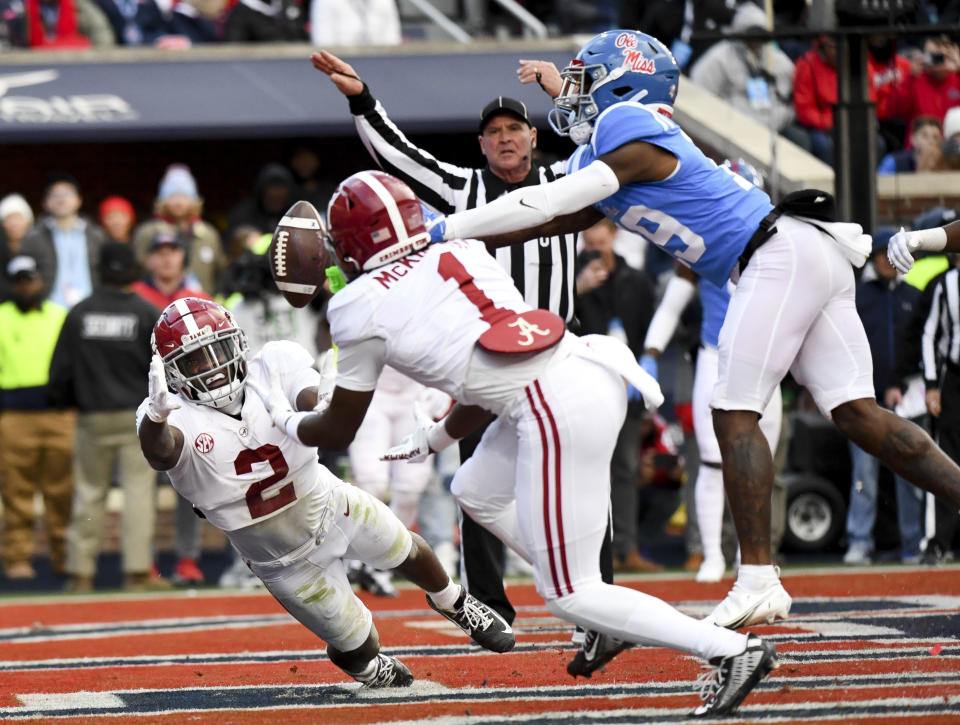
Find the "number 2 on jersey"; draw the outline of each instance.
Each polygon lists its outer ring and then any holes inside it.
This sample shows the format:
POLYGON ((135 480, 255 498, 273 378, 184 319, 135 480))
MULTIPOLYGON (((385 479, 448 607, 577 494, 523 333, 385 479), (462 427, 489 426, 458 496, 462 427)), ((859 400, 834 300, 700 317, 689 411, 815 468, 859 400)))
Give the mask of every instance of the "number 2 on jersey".
POLYGON ((293 480, 287 483, 269 497, 264 497, 263 493, 267 488, 283 479, 289 471, 288 465, 280 449, 273 444, 266 444, 256 449, 247 449, 241 450, 234 462, 237 475, 244 475, 253 471, 253 463, 268 462, 274 473, 270 476, 253 483, 246 491, 246 502, 252 519, 262 518, 286 506, 297 499, 293 480))

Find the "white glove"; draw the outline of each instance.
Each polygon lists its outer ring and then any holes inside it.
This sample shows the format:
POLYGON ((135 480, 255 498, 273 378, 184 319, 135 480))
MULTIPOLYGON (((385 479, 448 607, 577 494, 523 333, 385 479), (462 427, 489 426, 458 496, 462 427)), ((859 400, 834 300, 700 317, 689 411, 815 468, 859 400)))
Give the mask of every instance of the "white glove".
POLYGON ((434 422, 430 416, 425 412, 421 404, 418 402, 414 404, 414 414, 418 427, 399 444, 387 450, 379 459, 387 461, 405 460, 409 463, 416 463, 424 461, 431 453, 429 439, 431 431, 437 426, 442 426, 444 421, 434 422))
POLYGON ((336 383, 337 370, 336 357, 336 352, 332 349, 330 349, 320 355, 317 366, 320 374, 320 378, 317 391, 318 399, 317 403, 313 409, 314 412, 322 413, 329 406, 336 383))
POLYGON ((900 231, 891 237, 888 244, 887 255, 890 262, 898 271, 904 274, 908 273, 912 267, 914 262, 913 253, 920 247, 920 241, 914 232, 907 232, 901 227, 900 231))
POLYGON ((901 227, 900 231, 891 237, 888 243, 888 258, 890 262, 899 272, 906 274, 912 267, 914 260, 913 252, 919 251, 926 251, 939 252, 945 249, 947 242, 947 233, 944 227, 938 227, 908 232, 901 227))
POLYGON ((148 377, 148 397, 145 412, 152 422, 159 423, 164 422, 172 411, 182 406, 181 401, 169 392, 166 380, 164 364, 160 356, 156 354, 151 359, 148 377))
POLYGON ((291 437, 298 441, 297 428, 301 420, 310 413, 294 411, 281 386, 279 373, 275 370, 270 370, 270 391, 265 391, 252 380, 248 380, 247 384, 261 399, 275 426, 284 431, 291 437))

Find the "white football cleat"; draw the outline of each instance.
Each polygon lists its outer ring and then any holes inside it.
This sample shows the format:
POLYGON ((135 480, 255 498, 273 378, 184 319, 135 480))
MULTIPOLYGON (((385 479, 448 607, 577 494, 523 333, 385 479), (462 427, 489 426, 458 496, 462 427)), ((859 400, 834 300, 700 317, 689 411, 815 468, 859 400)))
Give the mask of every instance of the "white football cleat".
POLYGON ((793 601, 778 579, 761 590, 755 591, 748 591, 738 579, 725 599, 703 621, 734 630, 754 624, 763 623, 771 624, 778 619, 785 619, 788 615, 793 601))
POLYGON ((721 581, 724 575, 726 567, 725 562, 722 557, 718 559, 704 559, 699 568, 695 580, 704 583, 721 581))

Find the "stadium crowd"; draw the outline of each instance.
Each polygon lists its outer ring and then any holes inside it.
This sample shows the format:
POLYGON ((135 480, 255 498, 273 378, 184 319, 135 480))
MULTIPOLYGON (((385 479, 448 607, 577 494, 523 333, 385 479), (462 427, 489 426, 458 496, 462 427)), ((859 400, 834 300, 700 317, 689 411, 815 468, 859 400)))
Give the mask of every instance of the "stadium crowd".
MULTIPOLYGON (((53 173, 34 205, 17 192, 0 199, 0 481, 3 509, 0 555, 6 580, 30 580, 36 576, 34 553, 35 495, 41 494, 51 567, 70 591, 92 589, 108 490, 117 485, 124 487, 122 550, 125 587, 135 589, 171 587, 157 567, 154 540, 156 487, 165 480, 142 466, 131 414, 147 392, 150 316, 184 296, 218 300, 233 311, 250 338, 251 355, 270 340, 296 339, 316 357, 330 346, 323 295, 305 310, 293 310, 276 294, 264 256, 271 233, 294 200, 307 199, 323 210, 338 180, 325 178, 316 157, 305 147, 290 159, 263 167, 252 194, 231 209, 207 210, 190 168, 174 162, 158 181, 154 207, 136 210, 119 188, 104 199, 84 199, 81 182, 69 173, 53 173), (90 391, 115 390, 116 396, 90 395, 90 391)), ((697 41, 696 32, 729 28, 741 36, 766 27, 764 11, 750 2, 735 4, 677 3, 527 2, 554 32, 593 32, 612 27, 640 27, 666 42, 690 78, 828 163, 832 163, 832 106, 836 101, 836 46, 830 35, 778 44, 755 40, 697 41)), ((399 43, 405 38, 395 0, 365 4, 366 18, 347 0, 298 1, 0 0, 0 49, 44 49, 147 45, 177 50, 209 42, 312 42, 317 45, 399 43)), ((693 492, 698 458, 690 406, 702 311, 696 298, 688 304, 658 364, 668 403, 655 415, 632 403, 614 463, 627 476, 630 536, 614 531, 614 571, 660 571, 659 544, 666 530, 684 530, 687 570, 699 571, 703 560, 693 492)), ((942 341, 952 331, 940 329, 945 281, 955 263, 944 254, 928 255, 905 277, 891 268, 883 254, 894 229, 877 228, 870 262, 858 278, 858 308, 870 338, 878 402, 941 432, 941 444, 954 457, 960 454, 942 435, 954 412, 949 384, 955 372, 942 341)), ((960 169, 960 52, 950 37, 940 35, 899 41, 879 33, 869 41, 871 97, 877 105, 879 173, 960 169)), ((667 259, 635 237, 601 221, 578 240, 571 331, 618 336, 640 357, 651 318, 674 272, 667 259)), ((952 558, 957 513, 899 478, 896 483, 900 546, 898 560, 934 564, 952 558), (935 528, 923 511, 936 508, 935 528)), ((456 571, 455 518, 447 485, 456 460, 429 462, 431 475, 416 485, 415 501, 404 501, 403 523, 419 526, 449 572, 456 571)), ((873 531, 878 501, 878 464, 853 446, 845 563, 868 564, 877 557, 873 531)), ((201 520, 182 497, 176 509, 176 563, 168 575, 177 584, 201 584, 201 520)), ((805 3, 775 2, 775 30, 816 28, 805 3)), ((956 21, 954 5, 923 4, 917 24, 956 21)), ((913 229, 942 226, 956 217, 954 210, 935 208, 915 219, 913 229)), ((786 386, 783 413, 814 406, 800 388, 786 386)), ((356 572, 364 587, 389 596, 393 587, 373 572, 356 572)), ((222 582, 235 587, 252 581, 237 556, 222 582)), ((491 33, 508 21, 491 11, 479 32, 491 33)), ((344 452, 328 452, 331 468, 350 471, 344 452)), ((379 496, 397 503, 402 492, 377 482, 379 496)), ((726 536, 725 560, 736 559, 735 541, 726 536)))

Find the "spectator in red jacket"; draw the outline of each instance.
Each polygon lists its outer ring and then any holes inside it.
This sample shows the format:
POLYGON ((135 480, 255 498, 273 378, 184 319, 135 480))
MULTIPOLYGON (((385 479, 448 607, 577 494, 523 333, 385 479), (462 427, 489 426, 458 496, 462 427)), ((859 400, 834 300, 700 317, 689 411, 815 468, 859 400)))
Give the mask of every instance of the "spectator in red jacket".
POLYGON ((913 73, 905 77, 894 86, 890 102, 890 111, 906 123, 907 128, 913 128, 914 120, 920 116, 931 116, 943 121, 947 111, 952 107, 960 105, 960 52, 955 44, 946 35, 926 38, 924 49, 918 60, 913 73))
MULTIPOLYGON (((837 101, 836 42, 829 35, 822 35, 815 39, 810 50, 796 61, 793 81, 794 103, 798 125, 807 131, 809 138, 809 151, 828 164, 833 164, 833 107, 837 101)), ((891 99, 895 85, 900 78, 908 75, 910 62, 896 55, 892 41, 880 36, 868 40, 868 71, 871 79, 870 100, 876 103, 876 111, 878 120, 887 120, 895 115, 891 99)), ((886 152, 888 141, 884 135, 878 134, 878 156, 886 152)))

